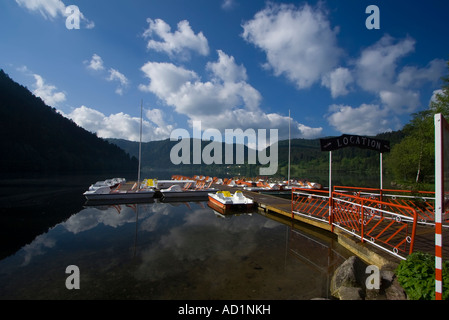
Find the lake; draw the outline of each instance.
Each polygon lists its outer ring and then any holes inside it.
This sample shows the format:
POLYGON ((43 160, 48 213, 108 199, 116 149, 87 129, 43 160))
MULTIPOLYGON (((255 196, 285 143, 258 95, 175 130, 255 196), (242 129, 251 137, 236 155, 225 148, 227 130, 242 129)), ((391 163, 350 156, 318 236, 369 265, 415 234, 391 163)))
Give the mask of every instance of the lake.
POLYGON ((297 223, 293 224, 287 219, 254 212, 222 216, 208 206, 207 201, 191 202, 164 202, 158 199, 151 203, 101 206, 85 206, 82 193, 91 183, 108 177, 56 177, 58 178, 12 179, 2 181, 0 207, 2 235, 0 269, 0 299, 89 299, 212 300, 237 299, 306 300, 319 297, 330 297, 329 286, 333 271, 351 254, 327 235, 297 223), (66 288, 66 280, 73 275, 65 269, 73 265, 78 268, 80 289, 66 288))

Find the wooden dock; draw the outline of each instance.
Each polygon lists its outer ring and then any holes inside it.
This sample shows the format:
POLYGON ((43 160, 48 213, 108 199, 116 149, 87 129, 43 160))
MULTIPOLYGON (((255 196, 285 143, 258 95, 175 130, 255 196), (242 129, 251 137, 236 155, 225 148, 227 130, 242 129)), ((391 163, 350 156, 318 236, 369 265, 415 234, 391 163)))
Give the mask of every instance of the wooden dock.
MULTIPOLYGON (((269 192, 264 193, 248 191, 241 188, 231 187, 224 185, 215 185, 213 186, 219 189, 234 192, 237 190, 241 190, 243 194, 253 200, 257 206, 260 211, 267 212, 271 212, 282 215, 286 217, 291 219, 292 216, 291 211, 292 204, 291 203, 291 192, 287 192, 290 196, 286 198, 274 195, 277 193, 270 194, 269 192)), ((322 229, 329 231, 331 230, 330 225, 302 217, 295 214, 294 219, 298 221, 304 222, 310 225, 313 225, 322 229)))

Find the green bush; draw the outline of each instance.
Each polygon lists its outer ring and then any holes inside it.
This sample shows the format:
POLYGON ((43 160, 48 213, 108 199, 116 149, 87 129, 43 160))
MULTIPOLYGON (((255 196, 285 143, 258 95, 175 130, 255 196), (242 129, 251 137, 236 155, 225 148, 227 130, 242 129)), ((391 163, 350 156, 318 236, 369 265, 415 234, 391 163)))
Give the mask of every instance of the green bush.
MULTIPOLYGON (((408 298, 412 300, 435 300, 435 257, 429 254, 420 252, 415 252, 408 256, 406 260, 401 261, 401 262, 396 270, 397 279, 407 294, 408 298)), ((445 261, 443 264, 443 300, 449 300, 449 261, 445 261)))

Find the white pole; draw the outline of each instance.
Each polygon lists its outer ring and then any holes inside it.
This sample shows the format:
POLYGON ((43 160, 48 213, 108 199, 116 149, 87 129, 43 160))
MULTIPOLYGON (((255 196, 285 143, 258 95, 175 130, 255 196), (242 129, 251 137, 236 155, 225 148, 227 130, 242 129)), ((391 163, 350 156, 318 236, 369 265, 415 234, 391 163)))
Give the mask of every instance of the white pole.
POLYGON ((444 136, 443 132, 444 130, 444 119, 440 113, 434 116, 435 128, 435 300, 442 300, 442 292, 443 294, 442 285, 442 216, 444 209, 444 136))
POLYGON ((290 152, 291 146, 291 133, 290 124, 291 120, 290 115, 290 108, 289 110, 289 143, 288 160, 288 186, 290 186, 290 156, 291 158, 290 154, 291 150, 290 152))
POLYGON ((329 154, 329 217, 331 217, 332 209, 332 189, 332 151, 330 151, 329 154))
POLYGON ((140 189, 140 178, 141 164, 141 152, 142 134, 142 116, 143 104, 143 100, 141 100, 141 109, 140 126, 140 133, 139 150, 139 154, 138 171, 138 176, 137 189, 140 189))
POLYGON ((380 153, 380 188, 382 191, 383 187, 383 168, 382 163, 383 163, 382 159, 383 155, 384 154, 380 153))

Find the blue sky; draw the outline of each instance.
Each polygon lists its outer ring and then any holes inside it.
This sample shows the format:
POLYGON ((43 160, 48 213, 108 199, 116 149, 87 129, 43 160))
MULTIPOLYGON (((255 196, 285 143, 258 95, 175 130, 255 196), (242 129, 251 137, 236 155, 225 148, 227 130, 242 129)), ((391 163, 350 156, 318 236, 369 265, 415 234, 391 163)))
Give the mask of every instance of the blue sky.
POLYGON ((374 135, 382 132, 401 129, 409 120, 412 113, 427 108, 432 96, 441 86, 441 76, 447 75, 449 15, 449 2, 440 0, 416 1, 390 0, 265 1, 253 0, 134 0, 130 1, 82 0, 5 0, 0 2, 0 67, 16 81, 26 86, 48 104, 83 127, 101 137, 135 140, 139 139, 140 101, 144 104, 144 141, 167 139, 175 128, 186 128, 191 132, 192 121, 201 121, 202 129, 213 128, 222 132, 226 129, 278 129, 280 139, 288 139, 289 109, 291 113, 291 131, 294 138, 315 138, 345 134, 374 135), (380 29, 368 29, 365 23, 370 14, 365 12, 369 4, 379 7, 380 29), (67 29, 66 22, 74 22, 70 5, 79 8, 80 29, 67 29))

